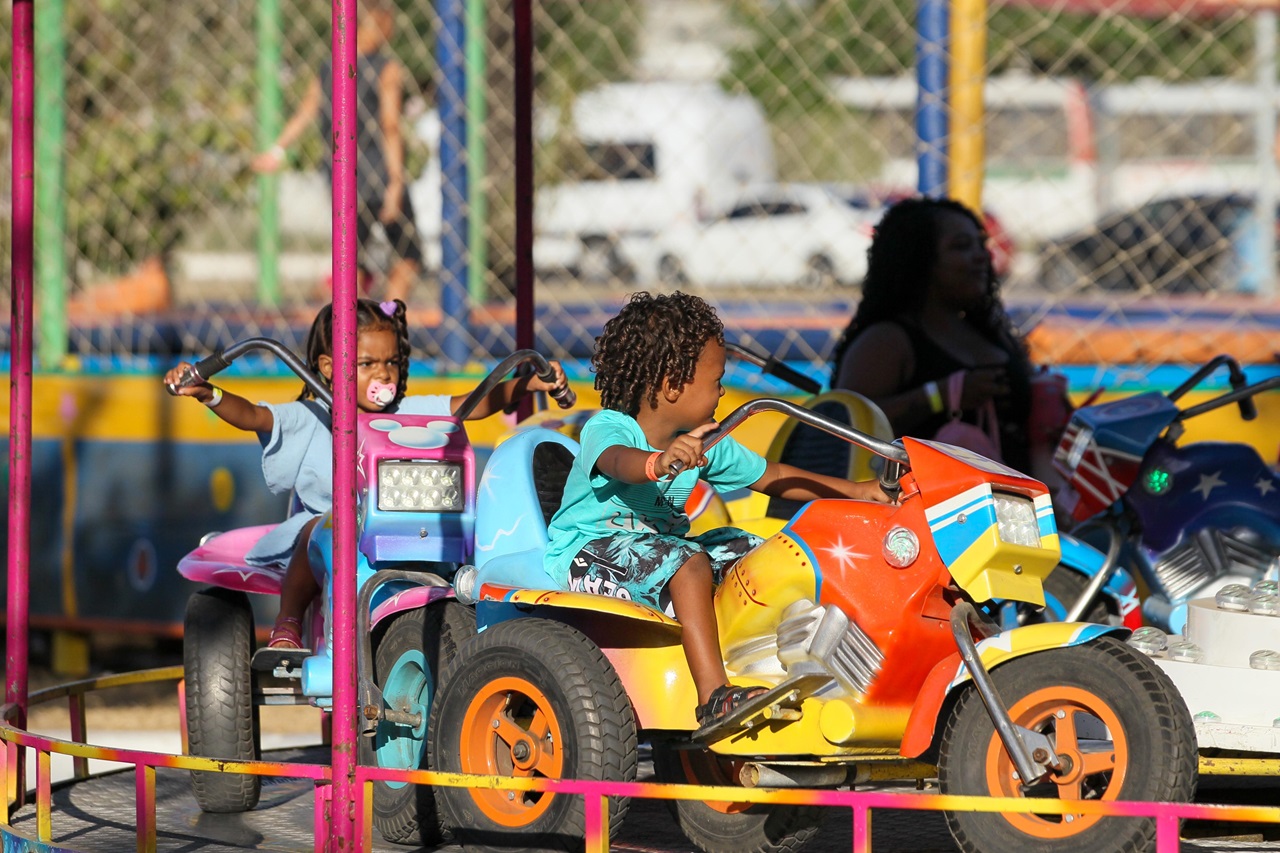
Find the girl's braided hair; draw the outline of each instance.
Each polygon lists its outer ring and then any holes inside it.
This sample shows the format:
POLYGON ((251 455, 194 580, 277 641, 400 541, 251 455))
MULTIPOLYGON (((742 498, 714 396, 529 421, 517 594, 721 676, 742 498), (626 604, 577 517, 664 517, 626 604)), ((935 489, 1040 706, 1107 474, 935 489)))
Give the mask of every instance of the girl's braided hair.
MULTIPOLYGON (((394 409, 404 397, 407 389, 410 347, 405 303, 398 299, 381 303, 361 297, 356 302, 357 337, 366 332, 391 331, 396 335, 400 374, 395 397, 387 409, 394 409)), ((324 381, 332 391, 332 382, 324 379, 319 369, 320 356, 333 356, 333 304, 329 303, 319 310, 307 335, 305 355, 307 367, 324 381)), ((297 400, 306 400, 315 397, 305 384, 297 400)))
MULTIPOLYGON (((942 212, 958 213, 970 219, 985 238, 987 230, 983 220, 961 202, 947 198, 912 197, 896 202, 885 213, 876 227, 868 253, 868 270, 863 283, 863 296, 853 317, 838 341, 832 355, 832 382, 837 378, 846 351, 860 333, 875 323, 900 317, 916 315, 925 303, 932 270, 937 261, 941 229, 940 220, 942 212)), ((988 280, 982 301, 966 315, 970 323, 988 340, 1021 349, 998 294, 998 281, 992 266, 988 263, 988 280)))
POLYGON ((598 337, 591 363, 596 375, 594 383, 604 408, 623 412, 634 417, 640 411, 642 402, 654 407, 665 380, 679 390, 693 379, 702 349, 711 339, 723 344, 723 325, 712 307, 701 298, 682 292, 653 296, 646 292, 635 293, 619 313, 605 324, 602 335, 598 337))

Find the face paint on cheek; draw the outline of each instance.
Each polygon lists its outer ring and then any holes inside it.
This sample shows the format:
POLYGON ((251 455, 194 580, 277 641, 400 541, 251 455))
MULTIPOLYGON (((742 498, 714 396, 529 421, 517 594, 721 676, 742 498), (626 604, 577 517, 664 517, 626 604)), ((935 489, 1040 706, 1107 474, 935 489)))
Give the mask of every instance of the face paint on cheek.
POLYGON ((370 383, 367 390, 367 397, 371 403, 380 407, 388 405, 394 400, 396 393, 396 387, 395 383, 385 384, 375 380, 370 383))

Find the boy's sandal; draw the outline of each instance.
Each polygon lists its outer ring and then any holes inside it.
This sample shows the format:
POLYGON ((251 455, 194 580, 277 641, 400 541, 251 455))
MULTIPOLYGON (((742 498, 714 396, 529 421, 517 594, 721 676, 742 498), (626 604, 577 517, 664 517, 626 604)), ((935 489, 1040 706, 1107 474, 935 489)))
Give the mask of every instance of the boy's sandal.
POLYGON ((707 703, 697 706, 695 715, 700 728, 706 727, 730 713, 747 700, 767 692, 766 688, 758 686, 752 687, 736 686, 728 684, 715 688, 707 703))
POLYGON ((293 617, 280 617, 276 622, 269 636, 267 647, 280 650, 294 650, 303 648, 301 633, 301 621, 293 617))

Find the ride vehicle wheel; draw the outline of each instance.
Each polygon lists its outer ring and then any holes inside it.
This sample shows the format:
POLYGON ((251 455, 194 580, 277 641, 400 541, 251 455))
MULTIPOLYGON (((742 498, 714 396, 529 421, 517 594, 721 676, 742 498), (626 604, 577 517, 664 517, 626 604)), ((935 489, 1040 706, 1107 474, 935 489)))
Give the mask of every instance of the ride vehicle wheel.
MULTIPOLYGON (((373 737, 360 737, 361 764, 400 769, 425 769, 427 729, 431 704, 438 695, 441 669, 458 655, 458 646, 476 632, 474 611, 452 600, 432 607, 403 612, 392 619, 376 646, 374 676, 382 694, 384 708, 419 714, 421 722, 416 726, 380 720, 373 737)), ((383 838, 390 843, 432 845, 440 840, 434 796, 429 785, 398 782, 376 781, 373 786, 373 824, 383 838)))
MULTIPOLYGON (((633 710, 620 680, 609 661, 588 637, 562 624, 530 616, 496 624, 468 641, 446 673, 443 687, 432 710, 429 765, 436 771, 524 778, 635 781, 637 761, 637 732, 633 710)), ((438 786, 435 793, 445 839, 461 842, 468 851, 581 849, 585 829, 584 797, 541 792, 438 786)), ((611 836, 620 829, 630 804, 627 798, 610 797, 608 807, 611 836)))
MULTIPOLYGON (((1060 564, 1044 580, 1045 607, 1040 609, 1026 603, 1017 603, 1017 624, 1022 625, 1065 621, 1066 615, 1088 585, 1088 578, 1074 570, 1060 564)), ((1102 624, 1118 624, 1118 618, 1113 616, 1103 600, 1104 594, 1100 592, 1081 617, 1081 621, 1102 624)))
MULTIPOLYGON (((189 754, 196 756, 248 761, 257 759, 260 753, 258 710, 254 702, 251 661, 254 650, 253 613, 246 593, 214 587, 194 593, 188 601, 184 625, 185 721, 189 754)), ((210 771, 192 771, 193 791, 201 811, 213 813, 237 813, 253 809, 259 801, 261 786, 260 776, 210 771)))
MULTIPOLYGON (((1193 724, 1177 690, 1167 676, 1145 656, 1112 637, 1104 637, 1082 646, 1056 649, 1014 659, 990 672, 1015 724, 1050 736, 1064 766, 1024 792, 1012 763, 976 690, 971 688, 960 699, 942 735, 938 769, 942 794, 1073 800, 1189 801, 1195 790, 1198 759, 1193 724)), ((1043 853, 1127 853, 1154 848, 1155 820, 1080 814, 1006 814, 948 811, 945 819, 960 849, 969 853, 1034 849, 1043 853)))
MULTIPOLYGON (((823 814, 819 806, 753 804, 679 799, 667 801, 683 833, 703 853, 766 853, 797 850, 816 833, 823 814)), ((656 743, 652 746, 656 781, 667 783, 727 786, 737 785, 739 763, 707 750, 687 750, 656 743)))

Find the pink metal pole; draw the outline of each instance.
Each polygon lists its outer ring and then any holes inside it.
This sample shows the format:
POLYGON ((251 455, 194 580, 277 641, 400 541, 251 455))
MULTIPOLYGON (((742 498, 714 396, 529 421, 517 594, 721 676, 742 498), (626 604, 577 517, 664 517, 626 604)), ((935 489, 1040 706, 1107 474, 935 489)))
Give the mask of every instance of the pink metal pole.
MULTIPOLYGON (((31 470, 30 463, 31 439, 34 218, 34 29, 32 0, 14 0, 12 10, 12 113, 11 332, 9 464, 10 468, 7 565, 6 702, 19 705, 17 726, 25 729, 28 694, 28 634, 31 470)), ((21 753, 7 765, 15 783, 14 790, 18 803, 23 802, 23 764, 21 753)))
POLYGON ((533 146, 533 33, 532 0, 514 0, 513 9, 514 114, 515 222, 516 310, 515 342, 518 349, 535 347, 535 289, 533 255, 534 230, 533 211, 535 192, 533 146))
POLYGON ((331 853, 350 853, 356 849, 354 778, 357 758, 356 703, 355 537, 356 317, 356 127, 356 0, 332 0, 332 25, 333 185, 332 189, 333 235, 334 338, 333 485, 334 556, 332 645, 334 661, 334 688, 332 766, 332 799, 329 837, 331 853))
MULTIPOLYGON (((533 260, 534 169, 533 148, 533 58, 534 48, 532 0, 513 0, 514 120, 515 220, 516 319, 515 324, 516 347, 520 349, 535 347, 535 278, 533 260)), ((530 395, 520 402, 517 417, 523 419, 533 414, 533 399, 530 395)))

